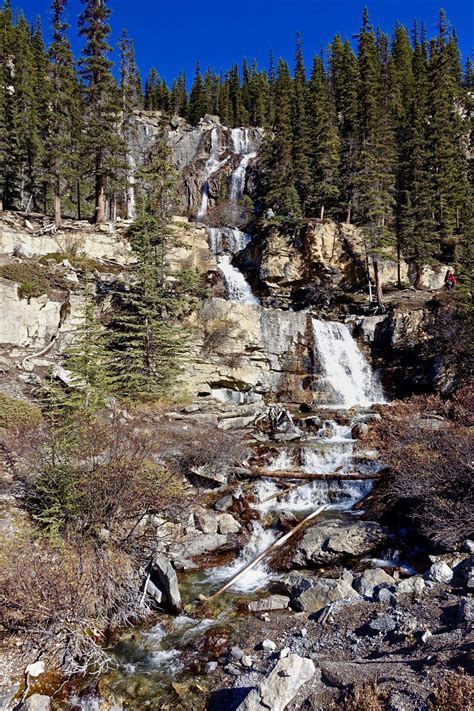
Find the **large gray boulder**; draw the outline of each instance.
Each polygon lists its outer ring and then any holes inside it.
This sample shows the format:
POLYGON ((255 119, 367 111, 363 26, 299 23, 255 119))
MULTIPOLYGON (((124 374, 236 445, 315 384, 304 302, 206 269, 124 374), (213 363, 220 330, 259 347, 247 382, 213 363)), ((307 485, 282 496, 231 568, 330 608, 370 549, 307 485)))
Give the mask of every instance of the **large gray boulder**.
POLYGON ((292 601, 292 605, 296 610, 311 613, 319 611, 328 605, 337 601, 358 598, 359 594, 356 592, 347 579, 342 579, 338 580, 321 578, 314 581, 311 586, 306 588, 296 597, 292 601))
POLYGON ((159 577, 160 586, 165 594, 169 605, 174 613, 179 614, 182 610, 182 605, 177 576, 175 571, 169 560, 164 555, 155 555, 152 568, 154 573, 159 577))
POLYGON ((396 580, 381 568, 376 568, 374 569, 367 569, 357 578, 353 584, 353 586, 358 593, 364 597, 371 598, 373 597, 375 590, 381 586, 386 587, 396 585, 396 580))
POLYGON ((386 529, 376 522, 358 521, 330 521, 312 527, 307 530, 297 546, 293 559, 294 564, 303 567, 314 565, 318 566, 340 562, 349 557, 354 557, 367 554, 379 547, 387 538, 386 529))
POLYGON ((283 711, 295 697, 302 686, 312 679, 316 672, 316 668, 312 660, 294 654, 282 659, 280 659, 272 670, 248 695, 238 707, 236 711, 283 711))
POLYGON ((283 595, 275 594, 262 599, 251 601, 248 605, 248 610, 252 612, 265 611, 271 611, 285 609, 289 607, 290 598, 283 595))

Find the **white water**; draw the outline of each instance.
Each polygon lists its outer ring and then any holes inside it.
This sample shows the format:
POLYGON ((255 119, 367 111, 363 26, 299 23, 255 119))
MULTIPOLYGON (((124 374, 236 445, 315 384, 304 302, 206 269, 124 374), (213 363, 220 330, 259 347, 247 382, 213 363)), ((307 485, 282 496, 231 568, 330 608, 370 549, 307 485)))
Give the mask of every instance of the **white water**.
POLYGON ((365 357, 358 347, 347 326, 342 323, 313 319, 312 322, 316 348, 325 378, 331 388, 333 399, 328 405, 348 409, 355 406, 367 407, 375 403, 384 401, 382 389, 369 364, 365 357))
POLYGON ((219 139, 217 128, 213 128, 211 132, 211 142, 210 155, 206 162, 204 171, 205 179, 202 189, 202 193, 201 204, 197 215, 198 219, 202 219, 207 213, 209 205, 209 179, 211 175, 220 169, 229 159, 228 156, 222 160, 219 159, 220 152, 219 139))
POLYGON ((240 163, 231 175, 230 182, 230 197, 231 201, 238 201, 243 197, 245 188, 247 170, 249 164, 252 159, 256 158, 257 154, 252 143, 249 129, 239 128, 233 128, 231 134, 233 149, 235 153, 242 156, 240 163))
POLYGON ((252 236, 236 228, 218 227, 219 228, 212 227, 208 228, 210 248, 214 255, 228 254, 235 255, 246 247, 250 243, 252 236))
POLYGON ((231 257, 228 255, 224 255, 217 258, 218 268, 224 279, 226 286, 228 299, 232 301, 238 301, 249 304, 258 305, 260 301, 253 294, 250 286, 241 272, 231 264, 231 257))

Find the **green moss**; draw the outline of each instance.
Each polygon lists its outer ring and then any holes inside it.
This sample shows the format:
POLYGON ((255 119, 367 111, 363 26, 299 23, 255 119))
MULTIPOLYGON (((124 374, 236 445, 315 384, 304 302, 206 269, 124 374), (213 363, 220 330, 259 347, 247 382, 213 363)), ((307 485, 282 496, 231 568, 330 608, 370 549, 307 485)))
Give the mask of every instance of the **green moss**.
POLYGON ((52 252, 54 253, 49 253, 40 258, 40 264, 47 265, 51 260, 59 264, 66 260, 70 263, 73 268, 85 272, 89 272, 96 271, 101 272, 116 273, 121 271, 121 267, 117 266, 106 265, 97 260, 86 255, 75 255, 59 252, 52 252))
POLYGON ((49 295, 53 289, 66 290, 71 287, 62 276, 37 262, 21 262, 0 266, 0 277, 17 283, 19 297, 28 299, 38 297, 44 294, 49 295))
POLYGON ((41 421, 41 411, 36 405, 14 398, 0 392, 0 428, 10 429, 19 428, 26 428, 35 427, 39 425, 41 421))

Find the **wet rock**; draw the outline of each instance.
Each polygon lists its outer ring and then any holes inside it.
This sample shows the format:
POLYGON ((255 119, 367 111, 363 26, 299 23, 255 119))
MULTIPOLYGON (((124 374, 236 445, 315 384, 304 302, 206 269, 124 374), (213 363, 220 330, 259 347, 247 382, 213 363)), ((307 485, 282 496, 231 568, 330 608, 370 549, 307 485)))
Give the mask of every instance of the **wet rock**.
POLYGON ((225 495, 219 499, 214 503, 214 507, 217 511, 224 512, 228 510, 233 504, 233 499, 232 495, 225 495))
POLYGON ((407 594, 418 595, 422 593, 426 587, 425 582, 421 576, 412 576, 412 577, 404 579, 399 582, 397 586, 397 593, 402 595, 407 594))
POLYGON ((380 586, 391 586, 395 584, 395 579, 380 568, 366 570, 357 578, 353 584, 353 586, 358 593, 364 597, 372 598, 376 589, 380 586))
POLYGON ((283 711, 295 697, 302 686, 315 677, 316 668, 312 660, 295 655, 290 655, 284 659, 280 659, 272 670, 248 695, 238 707, 236 711, 279 711, 283 711))
POLYGON ((289 607, 290 598, 286 596, 275 594, 263 599, 251 601, 248 605, 248 611, 254 612, 285 609, 289 607))
MULTIPOLYGON (((463 549, 471 554, 474 554, 474 540, 466 539, 465 543, 464 541, 463 549)), ((1 366, 1 358, 0 360, 0 368, 1 366)))
POLYGON ((432 565, 426 575, 427 580, 430 580, 437 583, 448 583, 452 580, 453 576, 453 571, 447 563, 440 561, 432 565))
POLYGON ((173 611, 177 614, 182 611, 182 605, 176 572, 168 559, 162 555, 155 555, 152 566, 153 573, 156 573, 159 579, 160 585, 166 596, 168 603, 173 611))
POLYGON ((51 707, 51 699, 49 696, 37 694, 32 694, 20 707, 21 711, 50 711, 51 707))
POLYGON ((237 533, 241 530, 241 525, 231 514, 227 513, 223 513, 219 516, 218 523, 218 527, 219 533, 225 535, 237 533))
POLYGON ((369 426, 365 422, 361 422, 356 424, 352 427, 351 434, 353 439, 365 440, 368 436, 369 432, 369 426))
POLYGON ((331 603, 341 600, 357 598, 360 596, 347 581, 343 580, 327 579, 322 578, 313 581, 311 586, 306 589, 293 599, 291 604, 297 611, 312 612, 317 612, 331 603))
POLYGON ((151 581, 149 581, 147 587, 147 595, 151 597, 156 604, 161 605, 165 597, 162 591, 151 581))
POLYGON ((272 640, 266 639, 261 643, 260 648, 261 649, 265 651, 272 652, 276 651, 276 644, 272 640))
POLYGON ((348 522, 340 521, 333 521, 314 526, 307 530, 298 544, 293 559, 294 564, 304 567, 309 565, 322 565, 341 561, 345 558, 369 553, 381 545, 387 539, 387 531, 379 523, 367 521, 348 522))

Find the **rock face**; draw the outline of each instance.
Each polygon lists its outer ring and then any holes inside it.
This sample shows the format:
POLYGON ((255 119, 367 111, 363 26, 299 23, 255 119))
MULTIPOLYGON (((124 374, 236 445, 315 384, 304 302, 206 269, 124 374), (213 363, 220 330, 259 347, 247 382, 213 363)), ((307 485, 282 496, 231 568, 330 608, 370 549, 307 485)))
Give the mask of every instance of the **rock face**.
POLYGON ((283 711, 295 697, 302 686, 315 677, 316 669, 312 660, 292 654, 278 662, 273 669, 245 699, 238 707, 236 711, 279 711, 283 711))
POLYGON ((386 530, 376 522, 368 522, 362 521, 352 522, 332 521, 311 527, 307 530, 298 544, 293 559, 294 564, 303 567, 340 562, 348 557, 353 557, 368 553, 380 546, 386 539, 386 530))
POLYGON ((155 555, 153 562, 152 569, 153 573, 156 574, 159 580, 160 586, 166 596, 168 604, 175 613, 179 613, 182 608, 181 597, 178 584, 177 576, 175 571, 168 559, 161 555, 155 555))
POLYGON ((25 299, 18 296, 18 284, 0 277, 0 309, 2 317, 0 324, 0 344, 6 344, 20 346, 39 345, 40 347, 50 342, 57 332, 61 321, 61 311, 64 301, 50 299, 46 294, 36 298, 25 299))

